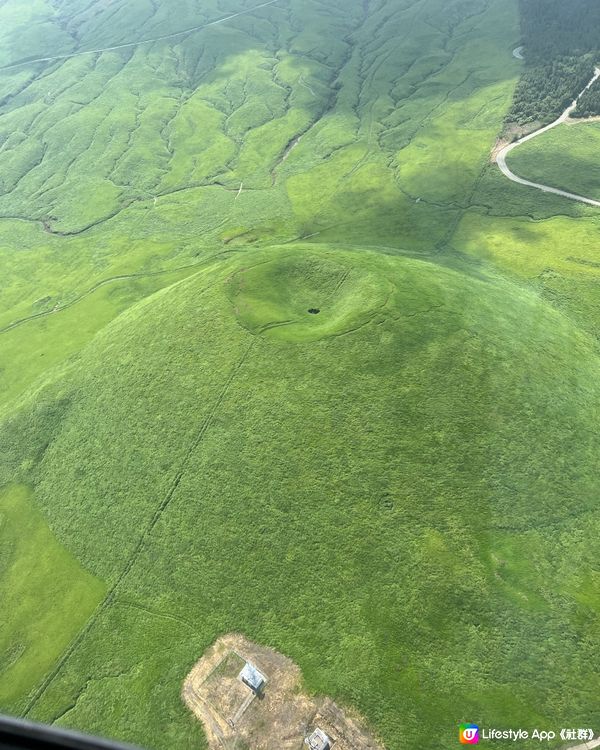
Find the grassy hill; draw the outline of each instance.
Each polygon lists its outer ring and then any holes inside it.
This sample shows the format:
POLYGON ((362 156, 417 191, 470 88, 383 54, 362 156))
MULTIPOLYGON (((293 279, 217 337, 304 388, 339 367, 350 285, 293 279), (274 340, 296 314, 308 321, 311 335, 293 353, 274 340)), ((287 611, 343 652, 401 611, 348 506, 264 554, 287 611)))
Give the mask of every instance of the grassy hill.
POLYGON ((259 250, 201 272, 142 302, 101 332, 58 382, 46 388, 6 425, 2 439, 25 464, 33 466, 34 497, 57 535, 91 573, 108 583, 108 596, 33 704, 33 716, 131 737, 153 746, 183 745, 199 732, 185 721, 178 678, 219 633, 236 628, 298 659, 311 689, 331 694, 363 710, 391 747, 409 747, 426 723, 436 742, 451 747, 460 717, 473 714, 483 721, 532 723, 585 718, 596 701, 593 609, 598 605, 597 580, 579 574, 592 560, 598 486, 596 429, 600 365, 593 341, 532 294, 495 277, 474 276, 421 261, 322 246, 259 250), (568 542, 575 533, 589 540, 574 560, 568 542), (557 715, 565 688, 576 698, 557 715), (580 674, 587 674, 588 688, 579 688, 580 674), (173 735, 159 736, 166 722, 173 735))
MULTIPOLYGON (((0 197, 1 329, 33 316, 49 315, 26 327, 37 332, 56 325, 51 315, 103 284, 86 302, 119 297, 119 305, 102 303, 103 313, 83 316, 89 336, 113 315, 151 289, 139 290, 142 278, 158 289, 172 279, 151 274, 186 269, 220 253, 302 238, 353 245, 357 243, 423 254, 439 248, 449 235, 486 160, 486 149, 509 102, 518 66, 504 51, 518 21, 514 7, 477 1, 466 11, 460 2, 384 3, 375 8, 357 1, 323 4, 312 1, 264 8, 223 23, 155 43, 0 70, 0 134, 6 183, 0 197)), ((40 28, 35 39, 51 39, 47 25, 71 32, 74 38, 55 47, 58 54, 97 48, 109 41, 117 44, 178 31, 249 7, 238 2, 222 5, 177 1, 178 13, 166 14, 159 3, 151 19, 145 2, 85 5, 81 0, 57 8, 40 0, 34 20, 17 12, 15 0, 1 7, 16 36, 40 28)), ((63 342, 48 342, 56 362, 65 350, 63 342)), ((31 382, 26 378, 13 385, 12 399, 31 382)), ((40 373, 26 356, 31 378, 40 373)), ((6 64, 23 58, 7 54, 6 64)))
POLYGON ((0 592, 18 605, 0 614, 0 710, 136 741, 151 748, 203 748, 201 730, 178 698, 184 676, 206 647, 224 632, 239 631, 288 655, 302 667, 307 687, 361 711, 389 749, 455 747, 457 724, 466 720, 489 726, 597 725, 600 584, 593 565, 598 556, 598 387, 597 219, 593 211, 511 184, 489 166, 489 152, 511 100, 520 64, 510 54, 518 35, 517 4, 506 0, 335 2, 285 0, 253 11, 250 2, 93 2, 34 3, 22 14, 15 0, 0 7, 5 37, 0 68, 0 135, 3 163, 0 207, 0 592), (38 567, 34 539, 48 551, 38 567))
POLYGON ((515 173, 528 179, 579 194, 586 197, 600 199, 600 171, 596 158, 600 144, 600 123, 579 123, 575 125, 562 125, 524 144, 510 153, 507 162, 515 173))

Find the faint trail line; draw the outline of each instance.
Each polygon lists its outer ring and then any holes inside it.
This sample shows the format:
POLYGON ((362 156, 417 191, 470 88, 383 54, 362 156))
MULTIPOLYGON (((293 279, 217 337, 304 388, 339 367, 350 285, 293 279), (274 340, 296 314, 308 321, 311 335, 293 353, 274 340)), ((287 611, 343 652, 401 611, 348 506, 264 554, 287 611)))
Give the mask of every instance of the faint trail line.
POLYGON ((75 305, 105 285, 118 281, 158 276, 194 268, 201 266, 206 262, 227 253, 232 251, 226 250, 195 263, 169 269, 162 270, 119 275, 107 278, 98 282, 84 293, 71 301, 61 306, 25 317, 8 324, 0 329, 0 335, 30 321, 61 312, 75 305))
POLYGON ((600 77, 600 68, 596 67, 593 77, 582 91, 558 119, 548 125, 505 146, 499 151, 496 157, 496 162, 504 175, 513 182, 538 189, 544 192, 558 195, 576 201, 600 208, 600 201, 524 179, 513 173, 506 163, 506 158, 510 152, 522 144, 546 132, 567 121, 571 114, 576 108, 580 98, 600 77))
POLYGON ((348 277, 350 273, 350 269, 344 271, 334 288, 331 296, 333 296, 338 292, 345 282, 348 277))
POLYGON ((129 557, 123 569, 109 589, 104 599, 98 606, 84 627, 76 636, 58 661, 33 694, 26 706, 23 713, 23 717, 27 717, 64 666, 85 638, 99 618, 113 602, 120 586, 129 573, 143 549, 148 538, 163 514, 169 506, 180 483, 188 467, 191 457, 202 441, 211 424, 218 409, 222 403, 233 381, 247 360, 256 341, 253 336, 238 362, 233 366, 215 401, 202 422, 196 434, 184 456, 179 469, 174 477, 166 494, 143 531, 129 557))
POLYGON ((197 628, 194 624, 182 618, 152 610, 131 602, 125 601, 121 599, 116 604, 119 606, 144 612, 154 617, 165 619, 169 619, 183 624, 195 632, 197 632, 197 628))
POLYGON ((216 25, 221 24, 227 21, 240 16, 249 14, 260 9, 280 2, 282 0, 269 0, 254 7, 193 27, 177 32, 160 36, 154 38, 89 50, 81 51, 60 55, 24 60, 1 67, 0 70, 8 70, 25 65, 41 62, 49 62, 68 59, 79 56, 94 54, 139 46, 145 44, 149 44, 182 36, 216 25))

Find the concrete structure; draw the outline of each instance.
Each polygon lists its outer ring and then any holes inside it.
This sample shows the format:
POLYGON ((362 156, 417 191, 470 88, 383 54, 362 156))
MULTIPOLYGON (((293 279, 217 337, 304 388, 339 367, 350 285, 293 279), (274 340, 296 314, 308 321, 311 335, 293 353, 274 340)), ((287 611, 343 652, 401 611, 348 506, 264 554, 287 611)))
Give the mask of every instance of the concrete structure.
POLYGON ((331 746, 331 740, 320 728, 316 728, 314 732, 305 740, 305 744, 309 746, 309 750, 330 750, 331 746))
POLYGON ((254 665, 249 662, 247 662, 239 674, 239 679, 255 693, 260 693, 266 682, 266 678, 254 665))

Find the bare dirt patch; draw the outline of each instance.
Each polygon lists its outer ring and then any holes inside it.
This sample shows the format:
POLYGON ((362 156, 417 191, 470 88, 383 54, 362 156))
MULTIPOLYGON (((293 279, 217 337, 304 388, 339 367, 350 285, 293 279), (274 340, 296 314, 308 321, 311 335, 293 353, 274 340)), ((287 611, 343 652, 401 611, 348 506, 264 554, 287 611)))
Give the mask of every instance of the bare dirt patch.
POLYGON ((592 116, 581 118, 569 116, 565 121, 565 124, 570 125, 574 125, 582 123, 587 123, 600 122, 600 116, 592 116))
POLYGON ((370 735, 359 716, 350 714, 326 697, 312 698, 300 692, 302 680, 300 668, 286 657, 271 649, 252 643, 240 635, 230 634, 218 639, 196 664, 183 683, 182 700, 202 723, 211 750, 306 750, 305 739, 318 727, 330 737, 332 750, 384 750, 384 746, 370 735), (246 661, 255 665, 266 678, 266 684, 258 696, 237 678, 246 661))
POLYGON ((536 122, 519 125, 516 123, 505 123, 502 133, 496 142, 491 152, 490 161, 495 164, 498 153, 507 145, 537 130, 542 127, 542 122, 536 122))

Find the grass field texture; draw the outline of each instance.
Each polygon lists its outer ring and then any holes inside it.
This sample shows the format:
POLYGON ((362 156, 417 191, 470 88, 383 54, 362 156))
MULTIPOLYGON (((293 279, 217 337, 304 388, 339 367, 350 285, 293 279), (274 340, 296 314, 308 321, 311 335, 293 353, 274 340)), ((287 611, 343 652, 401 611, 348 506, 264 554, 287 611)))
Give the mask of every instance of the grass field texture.
POLYGON ((598 572, 599 253, 597 212, 510 183, 490 164, 489 153, 510 103, 520 64, 510 54, 519 37, 516 1, 285 0, 255 11, 243 0, 164 3, 35 0, 22 14, 16 0, 0 6, 0 139, 3 159, 0 227, 0 590, 19 603, 0 619, 0 710, 114 736, 159 749, 205 747, 200 727, 180 701, 181 682, 201 653, 222 633, 239 631, 290 656, 302 668, 308 692, 323 693, 363 713, 389 750, 454 747, 460 721, 499 726, 598 725, 600 578, 598 572), (35 566, 33 540, 41 539, 49 557, 35 566), (235 12, 243 14, 217 25, 197 28, 235 12), (26 608, 42 596, 44 616, 26 608), (79 53, 139 41, 116 51, 79 53))
POLYGON ((0 642, 2 681, 0 685, 0 704, 9 705, 30 687, 32 674, 50 668, 91 614, 105 593, 105 587, 99 580, 83 570, 78 562, 56 539, 36 505, 32 501, 32 494, 28 487, 9 485, 0 494, 0 592, 2 599, 0 642), (70 614, 69 622, 64 618, 64 610, 70 614))
MULTIPOLYGON (((269 248, 198 274, 138 306, 101 333, 64 380, 49 387, 9 425, 4 439, 32 463, 41 440, 50 442, 36 468, 36 499, 58 535, 93 574, 111 583, 111 593, 73 654, 37 702, 34 715, 155 743, 163 725, 181 714, 176 673, 219 632, 235 627, 301 660, 309 685, 358 706, 372 719, 391 747, 407 745, 423 721, 449 746, 462 711, 498 721, 552 721, 571 665, 577 663, 570 689, 580 697, 567 708, 584 717, 597 687, 577 688, 580 671, 593 675, 594 656, 584 643, 594 644, 596 582, 579 574, 592 566, 596 473, 579 471, 594 452, 598 366, 593 341, 537 297, 497 278, 473 278, 425 262, 324 247, 269 248), (299 307, 289 310, 289 298, 321 308, 322 324, 299 307), (265 290, 249 324, 246 308, 258 287, 265 290), (575 560, 567 551, 573 534, 586 538, 575 560), (277 276, 286 279, 289 290, 283 308, 277 276), (544 433, 543 449, 531 452, 531 442, 544 433), (396 712, 397 705, 410 706, 415 718, 396 712), (51 414, 39 414, 41 404, 55 404, 51 414), (301 319, 287 326, 271 326, 294 316, 301 319), (93 675, 81 693, 80 674, 93 675), (356 320, 343 315, 350 299, 356 320), (565 441, 572 448, 557 465, 565 441), (540 627, 554 646, 538 640, 540 627), (332 276, 346 281, 333 292, 332 276), (543 678, 545 700, 535 691, 543 678), (174 633, 165 649, 165 628, 174 633), (468 653, 468 674, 460 664, 468 653)), ((178 742, 190 742, 195 730, 184 721, 177 730, 178 742)))
POLYGON ((527 179, 595 199, 600 199, 600 168, 596 159, 600 146, 600 122, 578 122, 561 125, 520 146, 509 155, 507 162, 515 173, 527 179))

